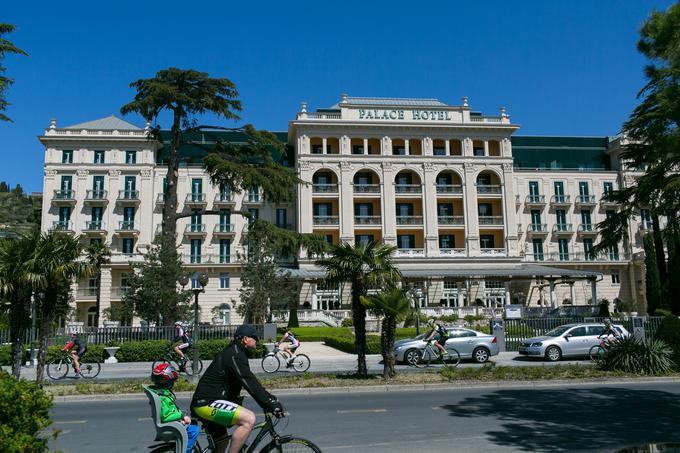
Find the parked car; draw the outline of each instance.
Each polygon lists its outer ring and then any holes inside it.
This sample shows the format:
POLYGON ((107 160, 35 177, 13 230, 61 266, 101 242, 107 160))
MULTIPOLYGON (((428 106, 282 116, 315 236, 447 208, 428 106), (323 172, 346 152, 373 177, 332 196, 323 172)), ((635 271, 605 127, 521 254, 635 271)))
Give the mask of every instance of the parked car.
MULTIPOLYGON (((598 336, 602 334, 604 330, 604 324, 600 323, 578 323, 563 325, 553 329, 542 336, 533 337, 522 341, 519 348, 519 354, 532 357, 540 357, 550 361, 559 361, 562 357, 573 356, 588 356, 591 347, 599 344, 600 340, 598 336)), ((630 334, 622 325, 614 324, 614 328, 618 330, 624 338, 630 334)))
MULTIPOLYGON (((456 349, 460 355, 461 359, 472 359, 478 363, 483 363, 488 361, 491 356, 498 355, 499 349, 497 341, 495 336, 464 328, 456 327, 446 328, 449 332, 449 338, 445 345, 446 349, 450 347, 456 349)), ((422 334, 414 338, 401 340, 395 342, 395 356, 397 362, 410 363, 412 357, 425 347, 426 343, 422 341, 426 334, 422 334)))

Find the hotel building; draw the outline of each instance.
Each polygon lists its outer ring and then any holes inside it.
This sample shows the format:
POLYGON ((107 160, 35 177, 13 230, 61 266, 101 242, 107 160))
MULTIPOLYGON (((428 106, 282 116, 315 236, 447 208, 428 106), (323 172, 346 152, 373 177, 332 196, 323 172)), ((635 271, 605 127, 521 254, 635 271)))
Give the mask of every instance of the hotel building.
MULTIPOLYGON (((248 210, 252 215, 298 231, 323 235, 330 243, 380 241, 397 246, 396 261, 424 311, 433 314, 496 311, 508 303, 555 308, 564 304, 584 305, 605 298, 616 308, 621 301, 645 312, 642 236, 652 226, 648 211, 642 210, 629 224, 629 240, 601 255, 591 250, 598 241, 597 224, 618 208, 603 198, 607 192, 634 183, 635 174, 617 158, 626 141, 620 137, 534 137, 515 135, 519 128, 502 107, 498 116, 487 116, 472 110, 466 97, 455 107, 434 99, 359 98, 343 95, 337 105, 309 112, 305 102, 285 133, 278 135, 294 150, 286 164, 295 167, 301 179, 311 184, 300 185, 295 205, 273 205, 255 191, 233 194, 212 186, 201 166, 201 152, 189 147, 183 150, 179 178, 179 209, 194 214, 178 221, 178 244, 187 272, 205 271, 211 279, 201 300, 203 322, 239 323, 237 312, 240 264, 234 257, 243 250, 242 239, 248 221, 231 211, 248 210), (220 216, 201 215, 204 209, 219 210, 220 216)), ((101 309, 121 302, 133 262, 139 262, 160 226, 165 173, 164 144, 147 140, 148 131, 113 116, 64 128, 57 127, 55 120, 39 139, 46 148, 42 229, 57 229, 84 236, 84 241, 104 241, 113 251, 111 263, 104 269, 101 284, 101 309)), ((324 286, 322 271, 302 252, 292 273, 304 281, 300 296, 300 320, 335 323, 349 312, 349 288, 324 286)), ((94 321, 95 280, 84 280, 77 283, 74 320, 90 324, 94 321)), ((237 135, 223 138, 238 141, 237 135)))

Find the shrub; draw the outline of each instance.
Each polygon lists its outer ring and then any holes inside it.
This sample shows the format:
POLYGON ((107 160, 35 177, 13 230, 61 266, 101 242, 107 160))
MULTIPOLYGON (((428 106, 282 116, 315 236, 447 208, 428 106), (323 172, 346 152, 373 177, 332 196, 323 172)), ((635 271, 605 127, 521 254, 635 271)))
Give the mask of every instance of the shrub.
POLYGON ((445 315, 438 318, 441 321, 445 323, 455 323, 459 319, 458 315, 445 315))
POLYGON ((671 347, 673 353, 672 358, 676 368, 680 368, 680 319, 676 316, 671 315, 665 317, 659 326, 653 338, 663 341, 671 347))
POLYGON ((40 452, 47 451, 49 438, 45 436, 45 429, 52 424, 49 415, 49 411, 52 406, 52 398, 44 393, 40 387, 34 383, 23 380, 16 380, 7 373, 0 370, 0 421, 0 436, 3 444, 2 451, 9 453, 32 452, 40 452))
POLYGON ((619 340, 618 344, 610 348, 599 363, 600 368, 607 371, 618 371, 642 375, 660 375, 667 374, 673 370, 672 352, 671 348, 664 342, 657 339, 645 342, 631 336, 619 340))
POLYGON ((656 316, 661 316, 665 317, 674 316, 670 310, 666 310, 660 308, 655 310, 653 315, 656 316))
POLYGON ((344 327, 353 327, 353 318, 346 318, 342 320, 341 326, 344 327))
MULTIPOLYGON (((354 343, 354 338, 335 338, 331 337, 324 340, 326 345, 348 353, 356 354, 356 349, 354 343)), ((380 354, 381 352, 380 338, 372 339, 367 338, 366 347, 366 354, 380 354)))

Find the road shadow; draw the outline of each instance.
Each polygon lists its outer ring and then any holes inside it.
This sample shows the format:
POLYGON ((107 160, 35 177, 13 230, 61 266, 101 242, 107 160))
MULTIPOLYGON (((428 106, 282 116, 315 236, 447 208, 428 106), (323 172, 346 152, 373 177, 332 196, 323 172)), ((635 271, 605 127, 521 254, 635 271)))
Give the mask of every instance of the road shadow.
POLYGON ((667 442, 680 440, 677 428, 680 424, 680 401, 677 394, 661 391, 604 387, 600 388, 534 389, 499 390, 479 397, 470 397, 455 405, 442 406, 453 417, 469 418, 476 417, 485 418, 492 417, 499 421, 486 433, 492 442, 521 451, 542 452, 562 452, 608 450, 613 451, 622 447, 662 441, 667 442))

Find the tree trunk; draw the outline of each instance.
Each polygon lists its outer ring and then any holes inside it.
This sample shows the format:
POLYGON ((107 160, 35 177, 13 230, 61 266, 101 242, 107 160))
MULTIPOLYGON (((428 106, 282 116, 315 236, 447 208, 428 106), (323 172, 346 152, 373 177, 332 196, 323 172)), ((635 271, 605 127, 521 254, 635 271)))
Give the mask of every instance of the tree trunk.
POLYGON ((96 307, 95 320, 94 324, 98 329, 99 325, 100 313, 100 307, 101 285, 101 267, 98 267, 97 269, 96 286, 97 284, 96 295, 96 307))
POLYGON ((666 287, 667 277, 666 261, 665 257, 663 239, 660 227, 658 215, 652 213, 652 222, 654 243, 656 254, 656 261, 659 274, 659 278, 662 288, 666 287))
POLYGON ((361 294, 359 286, 353 282, 352 289, 352 304, 353 320, 355 331, 355 347, 357 355, 358 364, 357 371, 359 377, 367 377, 366 352, 366 310, 360 300, 360 296, 361 294))
POLYGON ((24 351, 24 339, 26 328, 26 320, 28 316, 26 309, 26 301, 22 299, 21 293, 14 296, 10 310, 10 330, 12 361, 12 375, 19 380, 20 377, 24 351))
POLYGON ((48 287, 44 294, 38 333, 39 345, 37 356, 36 375, 36 382, 41 385, 43 381, 44 377, 47 347, 47 340, 50 333, 50 327, 56 304, 56 300, 58 292, 56 288, 48 287))
POLYGON ((393 351, 394 349, 394 334, 396 327, 396 319, 392 316, 387 315, 382 321, 381 344, 381 349, 383 360, 383 379, 393 378, 396 374, 395 369, 395 359, 393 351))

